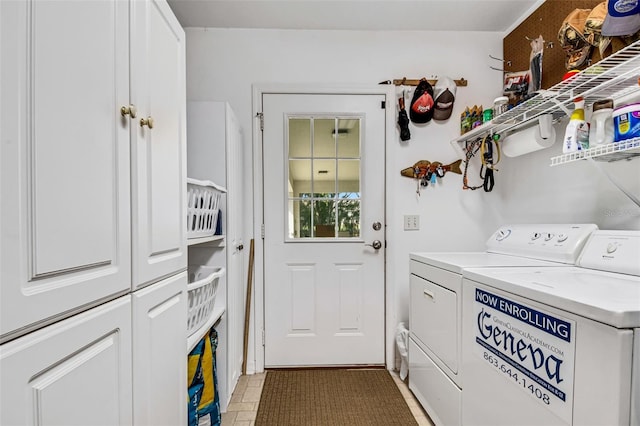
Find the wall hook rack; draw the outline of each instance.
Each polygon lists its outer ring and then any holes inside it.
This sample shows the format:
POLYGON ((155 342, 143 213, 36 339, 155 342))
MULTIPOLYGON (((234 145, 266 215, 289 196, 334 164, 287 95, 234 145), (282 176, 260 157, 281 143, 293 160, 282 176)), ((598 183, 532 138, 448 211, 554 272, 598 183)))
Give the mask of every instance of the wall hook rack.
POLYGON ((492 56, 493 55, 488 55, 490 58, 495 60, 500 61, 504 63, 506 63, 507 66, 511 66, 511 62, 510 60, 506 60, 492 56))
MULTIPOLYGON (((510 60, 506 60, 492 56, 493 55, 488 55, 491 59, 502 62, 508 67, 512 66, 511 65, 511 61, 510 60)), ((492 67, 494 66, 489 66, 489 68, 494 70, 504 72, 508 72, 504 69, 502 68, 492 67)))
MULTIPOLYGON (((379 84, 392 84, 398 86, 404 85, 409 86, 417 86, 421 80, 427 80, 433 87, 437 82, 437 78, 425 79, 427 78, 419 79, 408 79, 405 77, 401 79, 388 80, 380 82, 379 84)), ((465 87, 468 85, 468 81, 463 78, 458 79, 454 79, 456 86, 461 87, 465 87)))

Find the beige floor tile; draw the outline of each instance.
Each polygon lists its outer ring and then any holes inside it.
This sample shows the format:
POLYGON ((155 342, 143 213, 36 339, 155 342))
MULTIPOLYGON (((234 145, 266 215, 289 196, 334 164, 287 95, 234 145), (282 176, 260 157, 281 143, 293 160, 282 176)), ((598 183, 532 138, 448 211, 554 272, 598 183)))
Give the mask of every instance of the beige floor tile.
POLYGON ((238 412, 235 421, 255 421, 257 415, 257 411, 240 411, 242 412, 238 412))
POLYGON ((257 387, 262 388, 263 384, 264 386, 265 375, 263 374, 259 375, 254 375, 255 377, 252 376, 249 380, 247 387, 257 387))
POLYGON ((227 411, 253 411, 257 410, 257 404, 252 402, 251 403, 247 402, 242 402, 238 403, 230 403, 228 406, 227 411))
POLYGON ((430 419, 426 416, 415 416, 417 422, 419 426, 434 426, 434 425, 430 419))
POLYGON ((234 426, 251 426, 254 422, 248 420, 246 421, 236 421, 234 424, 234 426))
POLYGON ((242 402, 252 402, 259 403, 262 390, 262 388, 261 387, 248 387, 243 394, 242 398, 242 402))
POLYGON ((229 426, 233 425, 236 419, 238 412, 227 412, 222 414, 222 426, 229 426))

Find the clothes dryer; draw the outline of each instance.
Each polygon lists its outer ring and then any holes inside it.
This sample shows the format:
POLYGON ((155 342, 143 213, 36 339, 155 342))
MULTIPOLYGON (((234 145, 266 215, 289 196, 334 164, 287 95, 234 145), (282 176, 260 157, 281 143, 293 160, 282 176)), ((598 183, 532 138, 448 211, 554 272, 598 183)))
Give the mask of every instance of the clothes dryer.
POLYGON ((466 268, 491 267, 553 267, 574 265, 589 235, 598 228, 593 224, 521 224, 502 226, 487 240, 485 252, 422 252, 410 254, 410 292, 409 387, 435 423, 439 425, 461 425, 461 400, 463 385, 461 350, 462 320, 463 315, 462 302, 463 274, 466 268))
POLYGON ((466 373, 462 398, 462 424, 499 426, 536 425, 640 425, 640 231, 597 231, 592 234, 575 267, 491 268, 474 268, 466 270, 463 286, 462 367, 466 373))

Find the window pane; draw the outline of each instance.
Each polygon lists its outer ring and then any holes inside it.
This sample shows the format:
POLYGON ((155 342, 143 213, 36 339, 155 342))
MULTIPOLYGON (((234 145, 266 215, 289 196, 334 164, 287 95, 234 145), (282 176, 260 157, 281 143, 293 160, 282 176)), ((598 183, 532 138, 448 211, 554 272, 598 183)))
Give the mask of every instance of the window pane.
POLYGON ((338 211, 339 237, 360 237, 360 200, 342 200, 338 202, 338 211))
POLYGON ((328 157, 335 158, 336 154, 335 145, 336 144, 334 135, 335 133, 335 124, 336 120, 332 118, 333 119, 315 119, 314 122, 313 156, 316 158, 321 157, 328 157))
POLYGON ((339 136, 337 142, 337 156, 340 158, 360 158, 360 119, 339 119, 338 122, 339 136))
POLYGON ((288 183, 289 181, 288 193, 289 197, 298 197, 300 193, 311 193, 311 160, 289 160, 289 176, 288 183))
POLYGON ((313 164, 314 169, 313 174, 314 186, 313 184, 314 197, 326 198, 329 193, 332 198, 336 191, 336 164, 335 160, 318 160, 314 159, 313 164))
POLYGON ((289 205, 288 220, 288 238, 311 238, 311 219, 312 215, 311 208, 311 200, 290 200, 288 204, 289 205))
POLYGON ((296 118, 294 119, 289 119, 289 158, 302 157, 311 158, 311 119, 300 119, 296 118))
POLYGON ((315 200, 313 206, 313 212, 315 233, 314 236, 319 238, 326 237, 335 237, 335 201, 331 200, 315 200))
POLYGON ((345 192, 360 193, 360 160, 338 160, 338 192, 341 193, 345 192))

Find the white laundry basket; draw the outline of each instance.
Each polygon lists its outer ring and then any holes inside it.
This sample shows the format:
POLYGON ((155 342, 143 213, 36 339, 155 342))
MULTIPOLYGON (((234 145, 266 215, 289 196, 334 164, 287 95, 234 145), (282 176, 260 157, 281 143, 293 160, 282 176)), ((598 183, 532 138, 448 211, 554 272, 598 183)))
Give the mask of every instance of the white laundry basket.
POLYGON ((218 267, 199 265, 189 265, 188 270, 188 283, 187 287, 188 293, 188 324, 187 322, 188 335, 190 335, 199 329, 207 320, 211 315, 213 311, 220 277, 224 276, 225 272, 225 267, 218 267))
POLYGON ((187 188, 188 192, 187 209, 187 238, 196 238, 214 235, 216 227, 219 212, 222 193, 226 192, 226 189, 210 181, 202 181, 190 178, 187 178, 187 188))

